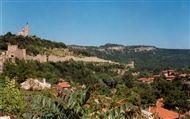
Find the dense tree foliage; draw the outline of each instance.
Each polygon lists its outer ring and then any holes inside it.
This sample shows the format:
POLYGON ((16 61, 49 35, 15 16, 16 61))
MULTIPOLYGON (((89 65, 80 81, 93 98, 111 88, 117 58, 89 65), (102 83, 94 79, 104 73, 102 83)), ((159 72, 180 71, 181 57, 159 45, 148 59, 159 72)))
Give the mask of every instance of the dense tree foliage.
MULTIPOLYGON (((80 85, 84 84, 88 86, 96 84, 98 87, 95 92, 96 95, 105 95, 111 97, 115 97, 130 102, 135 105, 147 105, 156 103, 156 99, 163 98, 165 103, 165 108, 175 110, 175 107, 179 107, 182 112, 186 111, 188 108, 188 99, 182 87, 183 85, 178 76, 174 81, 170 82, 166 81, 162 76, 155 79, 153 83, 147 84, 149 83, 140 82, 136 79, 139 77, 131 75, 133 70, 128 71, 123 74, 118 74, 114 69, 121 68, 119 69, 124 69, 123 65, 106 63, 102 64, 90 63, 79 62, 71 60, 63 62, 51 62, 41 63, 37 61, 28 61, 20 60, 16 59, 14 64, 8 61, 4 66, 4 70, 3 75, 8 76, 15 79, 16 81, 20 83, 24 81, 29 78, 37 78, 39 79, 46 78, 47 81, 55 84, 59 82, 59 78, 61 77, 68 81, 68 82, 80 85)), ((184 70, 182 71, 189 74, 189 70, 184 70)), ((145 76, 149 76, 151 74, 145 74, 145 76)))
POLYGON ((27 54, 34 55, 38 54, 42 54, 46 52, 46 49, 61 48, 65 48, 67 47, 64 43, 60 42, 55 42, 48 40, 39 38, 34 36, 32 37, 25 37, 20 35, 18 36, 14 34, 13 34, 10 32, 9 32, 3 36, 0 36, 0 49, 2 50, 6 50, 7 48, 7 44, 10 43, 12 45, 18 45, 18 47, 22 49, 26 49, 27 54))
POLYGON ((31 61, 20 60, 16 59, 15 63, 14 63, 7 61, 5 65, 4 64, 3 75, 8 76, 15 79, 20 83, 25 81, 26 79, 31 78, 38 78, 43 79, 41 78, 46 78, 47 81, 53 83, 58 83, 59 81, 60 76, 60 72, 56 69, 49 63, 41 63, 37 61, 29 60, 31 61))
POLYGON ((108 99, 110 102, 110 98, 106 97, 103 95, 98 95, 93 92, 96 92, 97 85, 92 85, 87 88, 76 90, 73 92, 68 91, 66 94, 60 95, 58 97, 54 96, 53 97, 54 93, 51 93, 51 95, 47 95, 48 92, 49 94, 49 90, 45 89, 46 93, 43 92, 45 91, 38 92, 32 91, 26 91, 22 90, 15 86, 15 80, 10 80, 9 78, 5 77, 4 81, 5 79, 4 87, 1 86, 0 88, 3 88, 0 93, 1 93, 0 104, 0 109, 4 114, 11 115, 9 114, 14 115, 20 118, 35 119, 33 118, 54 119, 80 119, 101 118, 120 119, 136 117, 140 118, 144 116, 140 114, 140 109, 135 107, 135 106, 130 103, 126 101, 122 103, 118 103, 114 101, 112 103, 108 103, 108 99), (108 111, 102 111, 102 109, 106 110, 108 111), (100 102, 95 101, 95 100, 99 100, 100 102))
MULTIPOLYGON (((21 116, 24 113, 26 105, 27 104, 25 100, 24 102, 24 97, 22 96, 20 91, 15 85, 15 80, 11 80, 7 77, 5 77, 4 81, 5 79, 4 86, 3 84, 0 88, 3 88, 0 93, 1 94, 0 101, 0 109, 4 114, 8 114, 21 116)), ((2 79, 0 79, 0 80, 4 80, 2 79)))
POLYGON ((79 56, 86 56, 90 57, 91 56, 95 56, 95 54, 94 53, 89 51, 85 49, 79 49, 81 48, 77 49, 71 47, 75 47, 74 46, 70 46, 69 49, 71 51, 76 55, 79 56))
MULTIPOLYGON (((0 99, 0 110, 6 114, 11 114, 20 116, 24 113, 31 118, 57 118, 85 118, 83 119, 92 118, 116 118, 120 119, 136 117, 143 118, 140 112, 140 108, 136 108, 135 106, 147 108, 149 105, 156 104, 156 99, 163 98, 165 108, 176 111, 177 106, 180 110, 181 114, 189 109, 189 97, 186 95, 188 90, 184 85, 178 74, 176 74, 176 78, 171 82, 166 81, 164 76, 157 77, 152 83, 141 82, 137 80, 140 77, 145 77, 147 78, 153 75, 159 74, 164 68, 179 68, 175 71, 188 74, 186 80, 190 80, 190 68, 188 68, 190 61, 186 59, 189 58, 189 50, 175 50, 157 49, 149 51, 134 52, 129 49, 139 47, 139 46, 125 47, 124 48, 123 52, 111 50, 107 50, 106 53, 90 49, 92 47, 88 47, 89 51, 83 50, 73 50, 77 55, 93 56, 92 50, 98 56, 117 61, 127 63, 132 60, 135 62, 137 68, 128 68, 122 64, 98 63, 86 62, 70 60, 63 62, 50 62, 40 63, 39 61, 27 60, 22 60, 16 59, 13 63, 9 58, 4 64, 3 72, 0 77, 0 93, 3 95, 0 99), (20 89, 19 84, 30 78, 45 79, 52 84, 57 84, 60 80, 58 79, 62 78, 71 83, 75 90, 73 92, 69 91, 65 94, 56 95, 56 90, 52 89, 47 89, 40 91, 27 91, 20 89), (87 88, 81 89, 77 89, 77 86, 85 84, 87 88), (133 74, 137 72, 141 72, 138 76, 133 74), (118 73, 119 70, 126 72, 124 73, 118 73), (26 106, 27 110, 23 110, 26 106)), ((13 35, 10 32, 5 35, 0 37, 0 49, 5 50, 8 42, 12 44, 18 44, 20 48, 26 48, 29 54, 45 53, 46 49, 59 48, 65 48, 66 46, 62 43, 58 43, 40 39, 34 36, 32 37, 25 37, 13 35)), ((121 46, 116 44, 106 44, 105 46, 100 46, 102 48, 121 46)))
MULTIPOLYGON (((118 75, 113 69, 117 68, 124 69, 123 65, 117 64, 98 64, 79 62, 73 61, 73 60, 62 62, 51 62, 41 63, 38 61, 28 60, 28 61, 16 59, 14 64, 10 61, 7 61, 4 66, 3 73, 3 75, 9 76, 11 78, 15 78, 18 82, 22 82, 29 78, 46 78, 48 82, 54 83, 54 84, 59 82, 59 78, 66 78, 66 80, 75 82, 81 84, 94 84, 102 81, 99 81, 104 78, 105 80, 112 79, 113 77, 118 75), (107 75, 103 76, 103 73, 107 75)), ((106 85, 110 85, 110 89, 112 86, 107 81, 106 85)), ((114 84, 113 87, 115 87, 116 84, 114 84)))
POLYGON ((159 98, 163 98, 164 100, 164 105, 165 103, 164 107, 171 110, 175 110, 177 106, 179 108, 181 112, 184 112, 188 110, 188 106, 189 104, 188 100, 188 96, 187 96, 182 88, 183 87, 182 82, 181 80, 176 78, 177 79, 175 79, 171 82, 165 81, 167 80, 160 78, 158 78, 151 84, 154 90, 156 95, 155 95, 157 99, 159 98))

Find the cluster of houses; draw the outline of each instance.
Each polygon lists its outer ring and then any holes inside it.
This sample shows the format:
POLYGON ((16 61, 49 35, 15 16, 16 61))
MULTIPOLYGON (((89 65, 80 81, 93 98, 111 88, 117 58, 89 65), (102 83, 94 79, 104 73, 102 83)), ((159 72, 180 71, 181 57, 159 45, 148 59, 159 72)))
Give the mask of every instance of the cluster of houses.
POLYGON ((154 115, 157 116, 162 119, 181 119, 179 118, 184 116, 185 115, 180 115, 180 113, 175 112, 168 110, 162 107, 164 106, 163 99, 161 98, 162 99, 158 99, 156 103, 157 104, 153 106, 149 106, 148 112, 147 110, 141 110, 142 113, 147 117, 149 118, 147 119, 154 119, 154 115))
MULTIPOLYGON (((85 88, 85 86, 73 87, 69 84, 70 83, 64 80, 65 79, 60 78, 60 82, 56 85, 53 85, 49 83, 44 79, 41 81, 40 81, 37 79, 29 79, 22 83, 21 84, 21 88, 28 90, 42 90, 46 88, 54 88, 58 91, 57 92, 56 96, 63 95, 61 94, 67 93, 68 88, 70 91, 75 90, 79 88, 85 88)), ((163 99, 159 99, 156 104, 157 105, 151 105, 148 110, 143 110, 142 108, 141 112, 145 115, 146 115, 148 119, 154 119, 154 114, 162 119, 178 119, 183 116, 179 114, 179 113, 168 110, 162 107, 164 106, 163 102, 163 99)), ((155 78, 161 76, 161 75, 165 75, 167 81, 171 81, 175 78, 176 72, 173 70, 165 70, 161 72, 160 75, 154 75, 153 77, 145 78, 139 78, 138 80, 145 82, 149 82, 147 83, 153 82, 155 78)), ((187 75, 188 74, 180 74, 178 75, 182 78, 180 79, 185 79, 187 75)), ((9 119, 11 117, 9 117, 5 119, 9 119)), ((0 119, 2 118, 1 116, 0 119)))
MULTIPOLYGON (((164 106, 163 102, 163 99, 159 99, 158 101, 157 99, 156 105, 152 106, 150 106, 148 110, 142 110, 142 114, 143 113, 149 117, 148 119, 153 119, 153 116, 151 115, 155 114, 161 118, 162 119, 181 119, 179 118, 185 115, 180 115, 179 113, 168 110, 162 107, 164 106)), ((178 73, 173 70, 164 70, 162 71, 161 71, 159 75, 155 75, 151 77, 145 78, 144 77, 137 79, 140 81, 149 83, 153 82, 156 78, 161 76, 164 75, 166 80, 170 82, 174 80, 178 76, 181 80, 185 80, 187 78, 187 74, 182 74, 184 73, 180 74, 178 73)))
MULTIPOLYGON (((173 70, 163 70, 165 71, 160 71, 162 72, 158 75, 155 75, 151 77, 145 78, 144 77, 137 79, 140 81, 146 82, 150 83, 153 82, 156 77, 161 77, 159 76, 164 75, 165 76, 167 81, 171 81, 175 79, 176 78, 176 74, 178 74, 173 70)), ((187 74, 179 74, 179 77, 183 80, 185 80, 187 76, 187 74)))

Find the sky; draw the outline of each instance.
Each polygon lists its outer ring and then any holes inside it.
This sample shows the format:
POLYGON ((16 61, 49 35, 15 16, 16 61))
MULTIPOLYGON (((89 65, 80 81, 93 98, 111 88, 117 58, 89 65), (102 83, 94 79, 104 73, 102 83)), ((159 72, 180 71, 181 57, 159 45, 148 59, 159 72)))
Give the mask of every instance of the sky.
POLYGON ((190 13, 189 0, 115 0, 46 0, 0 0, 0 35, 3 35, 9 32, 16 35, 28 22, 30 29, 30 34, 35 35, 43 39, 59 42, 63 42, 67 45, 96 46, 105 45, 103 44, 110 43, 119 44, 127 46, 134 45, 148 45, 155 46, 159 48, 186 49, 190 49, 190 13))

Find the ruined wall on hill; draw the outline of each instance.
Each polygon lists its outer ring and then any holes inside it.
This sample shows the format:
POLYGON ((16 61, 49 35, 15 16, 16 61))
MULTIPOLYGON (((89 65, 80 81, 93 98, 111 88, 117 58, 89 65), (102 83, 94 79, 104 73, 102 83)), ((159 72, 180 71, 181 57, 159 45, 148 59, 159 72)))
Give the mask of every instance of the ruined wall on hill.
POLYGON ((131 61, 130 63, 126 65, 126 67, 135 68, 134 63, 134 61, 131 61))
POLYGON ((17 49, 15 52, 15 56, 20 59, 26 59, 26 50, 24 49, 17 49))
MULTIPOLYGON (((96 57, 80 57, 82 58, 71 56, 67 56, 63 57, 52 55, 46 56, 48 55, 42 55, 38 54, 37 56, 32 56, 26 55, 26 49, 18 49, 18 46, 16 45, 8 45, 8 50, 5 52, 7 53, 1 54, 0 59, 1 62, 3 62, 8 58, 12 58, 14 59, 16 57, 20 59, 29 60, 36 60, 40 62, 49 62, 47 61, 56 62, 60 61, 62 62, 67 61, 73 59, 75 61, 92 62, 100 63, 104 63, 119 64, 119 63, 108 60, 101 59, 96 57)), ((125 66, 128 67, 134 68, 134 61, 131 61, 130 63, 125 66)), ((53 49, 56 50, 58 49, 53 49)))
POLYGON ((6 57, 8 58, 12 58, 16 57, 20 59, 26 59, 26 49, 18 49, 18 46, 16 45, 8 45, 8 48, 6 52, 6 57))
POLYGON ((37 56, 31 56, 27 55, 26 58, 26 60, 36 60, 40 62, 47 62, 47 56, 46 55, 42 55, 38 54, 37 56))

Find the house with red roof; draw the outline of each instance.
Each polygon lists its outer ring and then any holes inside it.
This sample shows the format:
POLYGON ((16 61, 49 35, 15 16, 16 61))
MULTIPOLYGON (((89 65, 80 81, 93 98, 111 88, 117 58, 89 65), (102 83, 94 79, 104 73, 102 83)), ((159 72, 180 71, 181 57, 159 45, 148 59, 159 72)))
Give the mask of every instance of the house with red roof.
POLYGON ((154 78, 155 77, 150 77, 148 78, 140 78, 137 80, 144 82, 148 82, 149 83, 153 82, 154 78))
POLYGON ((180 115, 180 114, 177 113, 166 109, 162 107, 156 106, 150 108, 150 112, 157 114, 160 118, 165 119, 179 119, 180 115))
POLYGON ((147 81, 147 78, 140 78, 137 80, 145 82, 147 81))
POLYGON ((183 80, 185 80, 187 76, 187 74, 179 74, 179 77, 183 80))
POLYGON ((167 76, 166 79, 167 81, 171 81, 175 79, 175 76, 173 75, 169 76, 167 76))
POLYGON ((180 115, 180 114, 166 109, 162 107, 164 106, 163 99, 161 98, 162 99, 158 99, 156 105, 149 108, 149 111, 153 113, 154 114, 158 115, 161 119, 179 119, 180 115))
POLYGON ((56 89, 58 93, 57 96, 64 94, 66 94, 69 88, 71 88, 71 85, 63 79, 61 78, 60 77, 61 82, 56 85, 55 88, 56 89))
POLYGON ((150 77, 147 79, 147 83, 148 81, 149 83, 154 81, 154 77, 150 77))
POLYGON ((60 80, 63 82, 58 83, 58 86, 62 88, 70 88, 72 86, 70 84, 61 78, 60 80))
POLYGON ((175 73, 175 71, 173 70, 163 70, 165 71, 160 72, 166 76, 166 77, 171 75, 175 73))

